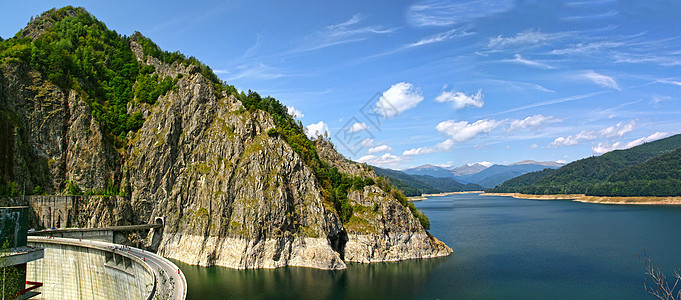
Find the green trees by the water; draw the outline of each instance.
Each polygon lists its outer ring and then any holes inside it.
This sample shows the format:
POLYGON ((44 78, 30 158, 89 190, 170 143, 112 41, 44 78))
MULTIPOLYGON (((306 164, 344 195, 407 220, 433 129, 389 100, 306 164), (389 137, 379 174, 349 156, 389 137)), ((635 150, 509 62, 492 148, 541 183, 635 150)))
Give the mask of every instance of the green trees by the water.
POLYGON ((681 142, 681 135, 676 135, 671 137, 624 150, 616 150, 597 157, 591 157, 570 163, 555 171, 547 170, 526 174, 507 181, 501 185, 487 191, 503 193, 507 192, 531 194, 584 194, 594 196, 677 196, 681 195, 681 142))

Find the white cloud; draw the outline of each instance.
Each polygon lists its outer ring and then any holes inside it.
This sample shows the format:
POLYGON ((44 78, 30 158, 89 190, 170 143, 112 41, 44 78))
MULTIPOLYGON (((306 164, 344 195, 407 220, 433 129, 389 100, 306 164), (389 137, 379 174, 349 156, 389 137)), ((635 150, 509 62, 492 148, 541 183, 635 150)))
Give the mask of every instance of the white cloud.
POLYGON ((390 88, 383 93, 375 107, 374 110, 382 114, 386 118, 394 117, 409 109, 416 107, 424 98, 420 90, 410 83, 401 82, 391 86, 390 88))
POLYGON ((507 132, 528 128, 540 128, 548 124, 562 122, 562 120, 553 116, 545 116, 538 114, 526 118, 521 120, 519 119, 512 120, 507 130, 507 132))
POLYGON ((580 76, 593 82, 601 86, 618 90, 620 90, 620 89, 617 83, 614 78, 609 76, 597 73, 593 71, 589 71, 580 75, 580 76))
POLYGON ((387 145, 383 144, 383 145, 378 146, 368 149, 368 153, 371 154, 383 152, 390 151, 392 151, 392 148, 387 145))
POLYGON ((408 150, 404 151, 402 155, 405 156, 421 155, 451 150, 454 144, 454 140, 448 139, 435 145, 430 147, 425 147, 415 148, 408 150))
POLYGON ((381 167, 391 167, 395 166, 404 160, 404 158, 388 153, 386 153, 380 156, 372 155, 368 155, 360 157, 357 161, 361 163, 365 163, 376 166, 381 167))
POLYGON ((557 160, 556 162, 560 164, 567 164, 567 161, 565 160, 557 160))
POLYGON ((621 137, 627 133, 632 132, 635 128, 637 124, 633 120, 625 124, 621 122, 613 126, 608 127, 603 129, 599 131, 600 137, 610 138, 621 137))
POLYGON ((456 28, 451 30, 427 37, 420 40, 416 42, 409 44, 404 47, 408 48, 415 47, 440 42, 446 41, 452 39, 472 35, 475 33, 469 32, 462 28, 456 28))
POLYGON ((534 149, 538 147, 538 144, 534 143, 536 144, 531 144, 529 147, 530 149, 534 149))
MULTIPOLYGON (((620 122, 613 126, 607 127, 597 131, 591 130, 583 130, 579 133, 577 135, 565 137, 558 137, 550 144, 547 147, 571 146, 579 144, 584 141, 591 141, 600 138, 612 138, 621 137, 628 133, 632 132, 636 127, 636 122, 633 120, 626 123, 620 122)), ((601 143, 593 149, 598 148, 599 150, 616 149, 614 147, 621 147, 617 149, 621 149, 627 145, 619 142, 613 144, 601 143)))
POLYGON ((502 124, 502 122, 491 119, 483 119, 470 124, 466 121, 457 122, 453 120, 448 120, 440 123, 436 126, 436 130, 451 137, 453 141, 460 142, 466 141, 472 139, 481 134, 488 133, 502 124))
POLYGON ((373 145, 374 143, 374 139, 368 138, 366 138, 361 141, 361 146, 364 147, 369 147, 373 145))
POLYGON ((368 126, 364 123, 355 122, 348 130, 349 132, 354 133, 364 130, 368 129, 368 126))
POLYGON ((288 107, 287 105, 287 110, 289 115, 290 115, 294 118, 303 118, 304 116, 304 114, 299 110, 295 109, 295 107, 293 106, 288 107))
POLYGON ((318 136, 330 135, 329 128, 328 130, 328 126, 325 122, 321 121, 320 122, 308 125, 305 129, 305 132, 308 137, 308 138, 312 139, 317 137, 318 136))
POLYGON ((556 138, 553 142, 546 147, 550 147, 569 146, 577 145, 584 141, 590 141, 598 138, 597 133, 592 130, 583 130, 576 135, 572 135, 567 137, 560 137, 556 138))
POLYGON ((410 23, 415 26, 446 26, 471 20, 477 18, 509 10, 513 7, 513 1, 507 0, 480 0, 458 1, 451 2, 447 1, 431 0, 426 0, 410 6, 407 12, 407 18, 410 23))
POLYGON ((482 91, 481 89, 475 94, 467 95, 461 92, 448 91, 444 91, 434 99, 438 102, 454 102, 455 109, 461 109, 470 106, 481 108, 484 104, 482 91))
POLYGON ((533 67, 535 67, 547 69, 552 69, 552 66, 542 63, 525 59, 519 54, 515 54, 513 59, 505 60, 505 62, 508 62, 521 64, 533 67))
POLYGON ((489 40, 488 45, 489 48, 502 48, 512 46, 534 45, 541 44, 564 37, 567 34, 563 33, 556 33, 550 34, 544 33, 537 31, 528 30, 523 32, 518 33, 514 36, 506 37, 500 35, 489 40))

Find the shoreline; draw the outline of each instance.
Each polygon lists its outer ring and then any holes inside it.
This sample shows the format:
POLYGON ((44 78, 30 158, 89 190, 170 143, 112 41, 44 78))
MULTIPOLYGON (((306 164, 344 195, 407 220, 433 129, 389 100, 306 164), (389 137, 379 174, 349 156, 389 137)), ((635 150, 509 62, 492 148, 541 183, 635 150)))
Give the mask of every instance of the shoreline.
POLYGON ((483 193, 480 195, 491 196, 502 196, 511 197, 519 199, 542 200, 571 200, 576 202, 600 204, 610 204, 633 205, 681 205, 681 197, 630 197, 593 196, 587 196, 583 194, 564 194, 542 195, 537 195, 514 193, 483 193))
POLYGON ((464 191, 460 192, 450 192, 431 194, 423 194, 420 196, 414 196, 408 197, 408 200, 414 202, 425 200, 429 198, 430 197, 437 197, 453 195, 458 194, 481 194, 485 192, 483 191, 464 191))

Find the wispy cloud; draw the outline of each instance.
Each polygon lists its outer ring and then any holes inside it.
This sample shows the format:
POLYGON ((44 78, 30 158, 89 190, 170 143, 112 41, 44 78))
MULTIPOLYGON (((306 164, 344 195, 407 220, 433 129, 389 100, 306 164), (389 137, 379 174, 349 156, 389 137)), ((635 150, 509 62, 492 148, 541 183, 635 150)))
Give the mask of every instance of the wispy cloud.
POLYGON ((527 105, 522 106, 495 113, 484 115, 478 117, 485 117, 503 114, 534 108, 544 106, 562 103, 575 101, 584 99, 588 98, 605 93, 607 91, 600 91, 584 94, 555 99, 545 101, 527 105))
POLYGON ((429 36, 422 39, 416 42, 409 44, 405 45, 404 48, 410 48, 441 42, 457 38, 473 35, 473 32, 466 31, 466 28, 462 27, 461 28, 457 28, 444 32, 429 36))
POLYGON ((471 106, 475 107, 480 108, 484 105, 482 90, 481 88, 476 94, 467 95, 462 92, 454 91, 442 91, 440 95, 437 96, 435 100, 438 102, 453 102, 456 110, 471 106))
POLYGON ((544 44, 554 40, 558 40, 565 37, 569 35, 568 33, 543 33, 538 30, 528 30, 516 34, 515 36, 511 36, 505 37, 501 35, 490 39, 488 43, 488 48, 501 48, 517 46, 523 46, 544 44))
POLYGON ((553 67, 547 64, 542 63, 535 61, 529 60, 524 58, 519 54, 515 54, 513 59, 503 60, 505 62, 515 63, 529 66, 534 67, 548 69, 552 69, 553 67))
POLYGON ((616 48, 623 46, 623 43, 619 42, 605 41, 598 41, 600 42, 581 43, 575 44, 565 48, 559 49, 555 49, 549 52, 549 54, 558 55, 588 55, 616 48))
POLYGON ((366 39, 371 35, 392 33, 394 28, 387 28, 379 26, 359 26, 359 23, 365 19, 361 14, 355 14, 348 20, 338 24, 330 25, 310 35, 304 39, 300 47, 293 50, 294 53, 305 52, 312 51, 336 45, 361 41, 366 39))
POLYGON ((600 74, 591 70, 580 74, 579 73, 578 77, 584 78, 593 82, 594 83, 603 87, 615 89, 620 91, 620 88, 614 78, 606 75, 600 74))
POLYGON ((619 15, 619 12, 614 10, 610 10, 608 11, 603 13, 586 15, 572 16, 563 18, 563 20, 570 21, 578 21, 593 20, 598 19, 607 18, 619 15))
POLYGON ((239 79, 243 78, 262 79, 266 80, 279 78, 287 75, 276 68, 270 66, 263 63, 253 63, 255 64, 242 65, 237 67, 238 72, 232 76, 226 79, 226 81, 230 81, 239 79))
POLYGON ((681 86, 681 81, 679 81, 671 79, 660 79, 655 81, 656 82, 667 84, 675 85, 677 86, 681 86))
POLYGON ((473 19, 507 11, 513 7, 513 1, 507 0, 487 0, 449 1, 427 0, 410 6, 407 12, 407 18, 410 23, 415 26, 446 26, 469 21, 473 19))

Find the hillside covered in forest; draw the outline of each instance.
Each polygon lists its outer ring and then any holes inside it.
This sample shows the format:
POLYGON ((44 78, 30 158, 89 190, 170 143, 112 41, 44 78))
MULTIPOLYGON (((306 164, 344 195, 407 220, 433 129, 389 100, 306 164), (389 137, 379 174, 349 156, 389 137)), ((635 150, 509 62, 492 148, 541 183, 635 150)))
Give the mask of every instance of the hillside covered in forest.
POLYGON ((681 148, 681 135, 675 135, 667 138, 647 143, 624 150, 617 150, 597 156, 587 158, 570 163, 557 170, 545 170, 526 174, 509 180, 494 188, 486 190, 486 192, 497 193, 550 194, 583 194, 593 196, 677 196, 681 195, 681 148))
POLYGON ((411 175, 401 171, 381 168, 373 166, 373 169, 377 175, 384 177, 390 180, 390 183, 397 187, 399 189, 407 196, 420 196, 423 194, 432 194, 450 192, 473 191, 479 191, 483 190, 483 187, 477 184, 469 183, 465 184, 448 177, 443 178, 426 175, 411 175))

